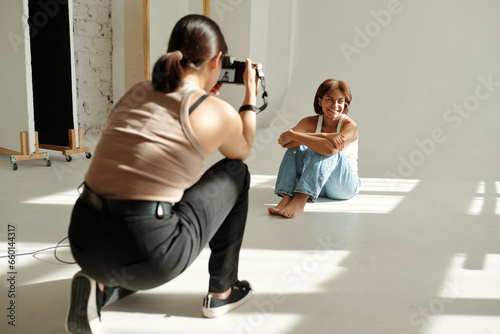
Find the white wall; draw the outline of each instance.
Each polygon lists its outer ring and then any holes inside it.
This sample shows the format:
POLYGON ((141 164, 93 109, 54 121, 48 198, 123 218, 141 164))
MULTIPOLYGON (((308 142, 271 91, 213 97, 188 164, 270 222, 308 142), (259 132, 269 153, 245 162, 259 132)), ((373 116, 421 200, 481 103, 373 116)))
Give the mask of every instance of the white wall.
MULTIPOLYGON (((111 0, 112 8, 113 42, 113 101, 118 101, 130 87, 144 78, 143 31, 143 1, 131 0, 111 0)), ((150 19, 150 72, 160 56, 166 52, 169 36, 176 22, 182 17, 188 14, 203 14, 203 0, 150 0, 150 7, 149 11, 150 19)))
MULTIPOLYGON (((360 171, 363 176, 417 178, 435 173, 437 177, 473 177, 477 174, 493 175, 492 166, 499 166, 497 145, 500 141, 497 129, 500 119, 500 46, 498 42, 500 2, 493 0, 465 1, 437 0, 375 0, 353 1, 305 0, 284 1, 274 0, 268 2, 268 13, 255 17, 254 12, 246 10, 247 1, 236 6, 221 19, 217 17, 212 6, 212 16, 222 27, 230 48, 234 50, 231 41, 248 38, 242 26, 250 15, 250 32, 266 25, 268 34, 261 34, 262 46, 259 50, 257 36, 250 34, 249 54, 265 54, 264 64, 268 82, 271 103, 266 115, 259 116, 262 127, 269 125, 261 119, 286 114, 284 128, 295 126, 295 121, 313 113, 312 104, 315 91, 323 79, 334 78, 346 80, 352 88, 353 100, 350 115, 359 125, 360 137, 360 171)), ((251 0, 252 6, 262 6, 263 0, 251 0)), ((218 4, 231 2, 218 0, 218 4)))
MULTIPOLYGON (((343 78, 350 84, 353 92, 351 116, 359 123, 361 154, 371 158, 360 161, 366 172, 386 176, 419 177, 432 171, 464 176, 472 175, 474 170, 481 170, 484 163, 498 163, 498 158, 487 162, 499 150, 495 147, 499 137, 494 124, 499 124, 500 88, 500 45, 497 41, 500 23, 496 16, 500 9, 500 3, 490 0, 470 1, 390 0, 346 2, 341 6, 333 1, 299 1, 296 52, 297 69, 292 85, 298 90, 303 90, 306 102, 300 112, 311 105, 311 99, 318 84, 326 77, 343 78), (450 111, 454 106, 465 104, 463 115, 450 111), (489 77, 495 82, 491 87, 479 88, 489 77), (355 53, 345 52, 349 45, 356 48, 355 53), (316 12, 310 8, 322 8, 316 12)), ((289 103, 301 105, 303 98, 292 97, 289 103)))
MULTIPOLYGON (((252 1, 215 1, 211 0, 211 17, 219 26, 225 38, 226 43, 228 46, 228 51, 229 55, 234 56, 236 60, 243 61, 250 55, 250 38, 251 34, 250 29, 250 19, 251 5, 252 1)), ((220 97, 233 105, 237 109, 242 103, 244 96, 244 87, 240 85, 224 84, 221 92, 220 97)))
POLYGON ((28 9, 27 0, 22 1, 0 1, 0 31, 2 38, 2 45, 0 52, 0 147, 20 152, 20 132, 25 131, 29 132, 29 150, 31 154, 35 152, 34 122, 31 80, 31 58, 29 44, 29 28, 27 24, 28 9))
POLYGON ((169 38, 173 28, 179 19, 188 14, 203 14, 203 0, 180 0, 150 0, 150 57, 151 71, 158 58, 166 52, 169 38))

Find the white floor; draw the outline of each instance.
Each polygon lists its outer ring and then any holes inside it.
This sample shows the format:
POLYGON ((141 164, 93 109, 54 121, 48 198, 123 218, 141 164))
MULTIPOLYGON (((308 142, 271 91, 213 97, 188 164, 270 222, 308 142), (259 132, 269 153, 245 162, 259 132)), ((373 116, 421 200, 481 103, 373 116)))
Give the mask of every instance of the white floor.
MULTIPOLYGON (((216 319, 204 319, 201 315, 201 303, 207 287, 207 251, 182 275, 166 285, 131 296, 105 309, 102 315, 104 333, 263 333, 281 334, 346 333, 366 334, 453 333, 500 333, 500 179, 455 178, 447 174, 440 178, 421 172, 418 179, 394 180, 380 179, 384 166, 373 159, 374 164, 363 163, 361 173, 363 184, 360 194, 352 200, 341 202, 323 200, 306 206, 306 213, 292 220, 267 215, 267 208, 278 203, 272 189, 282 152, 274 142, 248 161, 253 176, 248 224, 240 261, 240 277, 251 282, 256 292, 252 301, 231 313, 216 319)), ((53 246, 66 236, 71 209, 77 195, 76 187, 81 183, 89 162, 83 154, 75 155, 69 164, 59 152, 51 151, 52 167, 45 167, 42 161, 20 162, 18 172, 10 168, 8 156, 0 155, 0 236, 0 255, 7 255, 7 239, 8 224, 15 226, 17 253, 23 253, 53 246)), ((53 249, 38 254, 18 257, 15 264, 16 327, 8 325, 9 302, 7 276, 10 271, 6 258, 0 258, 2 279, 0 298, 0 333, 64 333, 64 320, 68 303, 70 279, 78 269, 77 265, 62 264, 55 259, 53 249)), ((60 248, 57 254, 62 260, 73 261, 68 248, 60 248)), ((88 145, 94 146, 96 138, 86 138, 88 145)))

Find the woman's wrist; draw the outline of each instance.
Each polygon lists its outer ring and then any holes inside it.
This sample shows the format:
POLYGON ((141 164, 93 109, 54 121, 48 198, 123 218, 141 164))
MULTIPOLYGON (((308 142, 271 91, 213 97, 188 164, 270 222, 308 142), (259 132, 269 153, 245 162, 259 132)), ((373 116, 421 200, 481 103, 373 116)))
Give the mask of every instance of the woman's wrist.
POLYGON ((251 99, 257 100, 256 99, 258 92, 258 87, 251 84, 246 86, 246 98, 251 99))
MULTIPOLYGON (((242 104, 242 106, 248 106, 248 105, 252 106, 256 106, 256 97, 254 96, 252 96, 247 93, 244 100, 242 104)), ((240 107, 240 112, 243 111, 240 107)))
POLYGON ((244 104, 246 105, 242 105, 239 109, 239 113, 240 113, 247 110, 251 110, 257 112, 258 110, 258 109, 255 105, 249 104, 244 104))
POLYGON ((255 97, 253 98, 245 98, 243 101, 242 105, 254 105, 258 104, 255 102, 257 102, 255 97))

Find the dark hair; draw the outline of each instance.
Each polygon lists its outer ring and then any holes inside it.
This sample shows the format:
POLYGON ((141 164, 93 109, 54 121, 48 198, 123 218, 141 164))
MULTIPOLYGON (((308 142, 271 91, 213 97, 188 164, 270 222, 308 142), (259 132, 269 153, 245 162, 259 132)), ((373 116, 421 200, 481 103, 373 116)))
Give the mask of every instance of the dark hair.
POLYGON ((169 42, 167 54, 160 57, 155 64, 152 73, 152 81, 155 90, 167 93, 174 91, 178 88, 181 77, 181 68, 191 68, 199 70, 204 62, 216 56, 219 51, 222 51, 224 57, 227 53, 227 46, 219 26, 215 22, 209 18, 201 15, 187 15, 178 21, 172 31, 169 42))
POLYGON ((344 93, 346 97, 345 102, 343 113, 347 114, 349 110, 349 106, 352 99, 351 91, 348 85, 345 81, 341 80, 331 79, 326 79, 318 88, 316 94, 314 98, 314 103, 313 103, 316 114, 322 115, 323 113, 322 108, 319 104, 318 99, 321 98, 321 99, 329 92, 335 89, 339 89, 344 93))

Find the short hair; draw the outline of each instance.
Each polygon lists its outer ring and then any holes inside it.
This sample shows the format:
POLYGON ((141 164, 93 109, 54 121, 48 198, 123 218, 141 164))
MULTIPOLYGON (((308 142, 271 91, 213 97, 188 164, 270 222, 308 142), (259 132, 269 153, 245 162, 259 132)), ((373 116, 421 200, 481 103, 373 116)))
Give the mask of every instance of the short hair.
POLYGON ((319 104, 318 99, 321 98, 321 99, 329 92, 335 89, 339 89, 344 93, 346 97, 345 102, 343 113, 347 114, 349 110, 349 106, 351 102, 352 98, 351 90, 346 82, 342 80, 330 79, 326 79, 318 88, 316 94, 314 98, 314 103, 313 103, 316 114, 321 115, 323 114, 322 108, 319 104))

